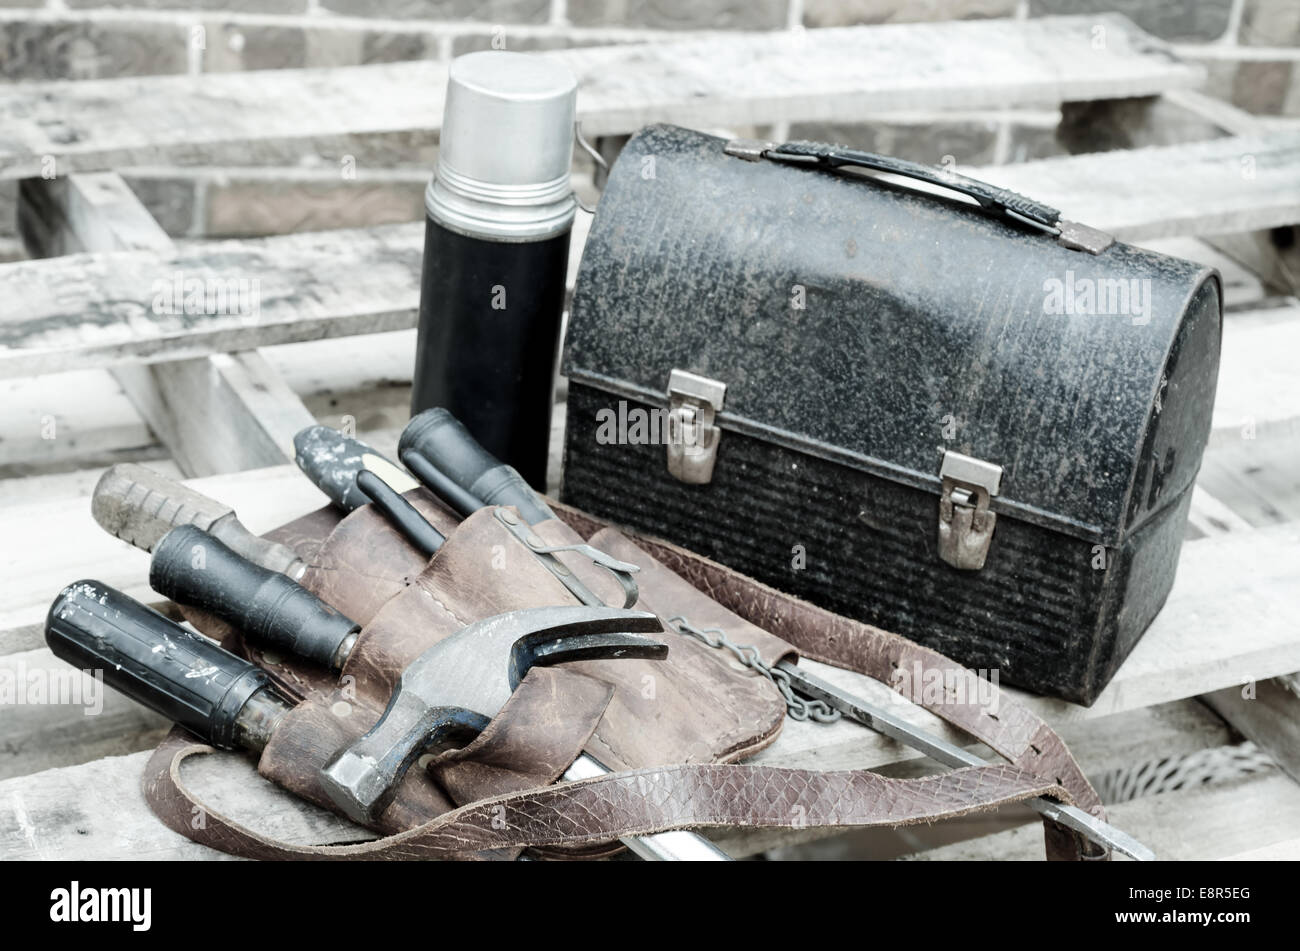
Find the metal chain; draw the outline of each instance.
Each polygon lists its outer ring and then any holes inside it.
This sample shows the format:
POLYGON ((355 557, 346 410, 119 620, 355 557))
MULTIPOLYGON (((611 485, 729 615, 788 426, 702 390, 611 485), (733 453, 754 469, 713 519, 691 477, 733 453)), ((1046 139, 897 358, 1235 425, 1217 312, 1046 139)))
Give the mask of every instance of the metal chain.
POLYGON ((820 700, 809 700, 797 696, 792 689, 789 676, 785 671, 770 666, 761 660, 758 650, 751 645, 738 645, 728 639, 723 631, 717 628, 699 629, 690 624, 683 616, 675 616, 666 622, 680 633, 694 637, 710 647, 726 649, 744 666, 764 676, 776 686, 786 703, 788 716, 799 721, 812 720, 819 723, 832 723, 840 719, 842 713, 820 700))

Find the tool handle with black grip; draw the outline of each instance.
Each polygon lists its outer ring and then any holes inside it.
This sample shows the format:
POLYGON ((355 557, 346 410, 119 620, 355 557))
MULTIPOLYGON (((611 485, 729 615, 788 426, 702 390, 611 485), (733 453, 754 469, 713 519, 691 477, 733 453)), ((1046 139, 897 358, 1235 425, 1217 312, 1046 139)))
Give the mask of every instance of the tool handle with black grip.
POLYGON ((150 570, 150 584, 155 590, 176 602, 205 610, 242 631, 258 645, 304 657, 329 667, 340 667, 346 653, 346 642, 360 627, 291 579, 250 562, 201 529, 187 525, 175 528, 156 545, 150 570))
POLYGON ((484 448, 455 416, 444 408, 436 407, 420 413, 408 423, 399 440, 399 457, 405 458, 408 452, 418 454, 470 495, 482 500, 483 504, 514 506, 529 524, 555 518, 555 514, 514 468, 504 464, 484 448))
POLYGON ((78 668, 102 676, 104 682, 142 704, 179 723, 212 745, 230 750, 247 744, 241 737, 239 713, 254 694, 271 686, 266 672, 115 589, 95 580, 82 580, 64 588, 50 607, 45 628, 47 642, 54 655, 78 668))
POLYGON ((161 539, 176 526, 189 524, 208 531, 242 556, 270 570, 295 576, 300 575, 305 565, 290 547, 255 536, 240 522, 232 508, 154 471, 136 464, 125 463, 112 466, 100 477, 92 497, 92 516, 109 533, 145 551, 152 551, 161 539))

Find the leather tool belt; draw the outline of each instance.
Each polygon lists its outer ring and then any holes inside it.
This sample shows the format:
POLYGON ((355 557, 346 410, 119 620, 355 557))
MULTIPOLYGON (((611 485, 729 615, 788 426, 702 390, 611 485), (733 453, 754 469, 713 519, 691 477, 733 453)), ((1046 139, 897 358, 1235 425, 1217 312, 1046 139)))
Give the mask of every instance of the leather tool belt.
MULTIPOLYGON (((531 527, 555 559, 610 605, 624 603, 623 583, 574 547, 585 543, 637 567, 638 606, 664 618, 669 659, 584 662, 531 670, 491 725, 464 748, 426 757, 402 779, 396 798, 371 828, 380 837, 360 844, 312 846, 287 843, 252 830, 205 804, 185 785, 181 764, 196 754, 222 755, 176 727, 150 758, 143 781, 147 801, 165 825, 195 841, 238 856, 268 859, 513 859, 525 848, 548 857, 600 857, 619 851, 618 837, 677 829, 893 827, 990 810, 1009 803, 1047 795, 1105 818, 1099 799, 1061 739, 1041 719, 1010 697, 922 698, 922 705, 989 746, 1009 762, 913 779, 892 779, 864 770, 822 771, 747 765, 737 762, 775 741, 786 715, 786 701, 771 680, 732 662, 731 655, 672 630, 681 618, 696 630, 720 630, 734 644, 751 645, 766 665, 801 656, 865 674, 888 685, 896 668, 963 672, 944 656, 899 637, 808 604, 671 544, 627 535, 560 505, 561 518, 531 527), (554 784, 584 749, 616 772, 599 778, 554 784), (200 829, 191 821, 198 808, 206 815, 200 829)), ((341 674, 259 650, 206 614, 186 612, 194 625, 265 669, 302 702, 284 718, 259 760, 258 772, 303 799, 333 810, 317 778, 320 767, 379 720, 404 667, 431 645, 480 619, 521 608, 579 603, 555 571, 512 531, 507 509, 485 508, 460 522, 421 488, 406 496, 449 540, 428 562, 367 505, 344 517, 327 508, 282 527, 268 536, 292 546, 311 565, 300 583, 364 626, 341 674)), ((1046 853, 1051 859, 1108 858, 1068 830, 1045 819, 1046 853)))

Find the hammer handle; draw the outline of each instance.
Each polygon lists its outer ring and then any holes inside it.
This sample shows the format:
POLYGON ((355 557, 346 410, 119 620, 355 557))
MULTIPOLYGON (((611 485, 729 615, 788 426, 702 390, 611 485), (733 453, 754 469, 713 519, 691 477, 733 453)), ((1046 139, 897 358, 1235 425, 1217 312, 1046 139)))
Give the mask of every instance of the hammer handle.
POLYGON ((186 525, 175 528, 156 545, 149 574, 152 588, 179 603, 203 609, 243 631, 258 644, 310 659, 327 667, 340 668, 359 626, 290 578, 252 563, 226 546, 220 540, 194 526, 186 525))
POLYGON ((101 477, 92 495, 92 516, 107 532, 150 553, 166 534, 179 525, 194 525, 220 539, 234 551, 267 569, 297 577, 306 566, 291 548, 254 535, 240 522, 232 508, 143 466, 128 463, 111 466, 101 477))

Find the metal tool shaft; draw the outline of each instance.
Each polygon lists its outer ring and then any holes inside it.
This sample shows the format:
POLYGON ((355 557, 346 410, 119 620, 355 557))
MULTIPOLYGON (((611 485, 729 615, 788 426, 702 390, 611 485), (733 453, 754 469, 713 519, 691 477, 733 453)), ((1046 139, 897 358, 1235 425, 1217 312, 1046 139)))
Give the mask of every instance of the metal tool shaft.
MULTIPOLYGON (((954 767, 986 766, 991 764, 977 755, 951 743, 843 690, 789 662, 782 662, 776 666, 789 675, 794 689, 813 698, 822 700, 845 715, 946 765, 954 767)), ((1026 803, 1030 808, 1097 843, 1141 861, 1155 860, 1155 853, 1131 836, 1077 807, 1039 797, 1026 803)))
MULTIPOLYGON (((730 861, 730 857, 715 845, 696 833, 685 830, 675 830, 638 837, 625 837, 620 840, 629 850, 643 859, 657 861, 730 861)), ((581 754, 563 775, 563 779, 570 782, 602 776, 612 772, 588 754, 581 754)))

